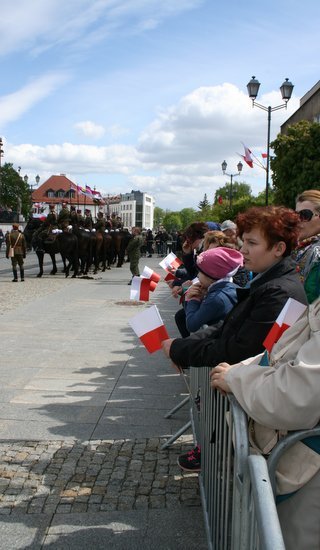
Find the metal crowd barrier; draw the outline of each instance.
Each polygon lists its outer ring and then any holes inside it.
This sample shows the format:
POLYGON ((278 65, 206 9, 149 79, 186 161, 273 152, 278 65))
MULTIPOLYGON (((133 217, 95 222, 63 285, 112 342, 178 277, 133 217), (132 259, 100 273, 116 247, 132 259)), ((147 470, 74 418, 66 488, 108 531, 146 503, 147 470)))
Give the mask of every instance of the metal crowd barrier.
MULTIPOLYGON (((248 431, 248 417, 233 395, 224 396, 212 390, 209 381, 210 367, 190 368, 190 421, 186 424, 163 445, 165 449, 192 425, 195 443, 201 446, 201 472, 199 479, 202 504, 204 512, 205 525, 209 550, 285 550, 284 543, 275 502, 275 475, 278 462, 284 452, 296 442, 311 436, 320 436, 320 424, 313 429, 291 432, 279 441, 270 454, 267 460, 262 456, 250 455, 248 431)), ((167 419, 188 402, 186 398, 173 409, 166 414, 167 419)))
POLYGON ((211 368, 190 368, 191 416, 195 440, 201 447, 201 473, 199 477, 200 487, 209 550, 285 550, 268 472, 267 464, 264 457, 249 456, 248 422, 246 414, 232 395, 225 397, 210 388, 209 375, 211 368), (266 509, 269 516, 267 523, 265 514, 266 509))

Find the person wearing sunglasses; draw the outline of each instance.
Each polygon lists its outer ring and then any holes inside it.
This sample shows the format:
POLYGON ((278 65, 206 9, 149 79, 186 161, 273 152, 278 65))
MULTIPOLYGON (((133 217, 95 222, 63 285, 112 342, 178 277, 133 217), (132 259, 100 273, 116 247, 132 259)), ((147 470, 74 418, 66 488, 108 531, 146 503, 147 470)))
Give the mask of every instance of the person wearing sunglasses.
POLYGON ((309 303, 312 303, 316 298, 320 296, 320 190, 306 190, 297 197, 296 202, 296 211, 299 215, 300 219, 299 234, 299 242, 298 246, 293 253, 293 257, 296 261, 300 276, 306 292, 309 303))

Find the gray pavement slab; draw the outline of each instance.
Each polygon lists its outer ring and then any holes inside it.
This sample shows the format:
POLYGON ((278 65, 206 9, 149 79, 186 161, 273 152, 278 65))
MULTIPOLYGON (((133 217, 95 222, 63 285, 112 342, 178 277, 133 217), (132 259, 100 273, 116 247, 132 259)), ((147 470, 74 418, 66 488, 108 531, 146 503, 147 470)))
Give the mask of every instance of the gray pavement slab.
POLYGON ((4 550, 28 550, 26 549, 39 550, 42 548, 42 544, 45 538, 47 528, 49 527, 52 517, 39 514, 29 515, 22 514, 19 516, 0 516, 0 548, 4 550))
MULTIPOLYGON (((64 280, 61 273, 53 284, 55 290, 50 292, 50 278, 26 280, 26 292, 33 292, 33 299, 21 298, 21 291, 8 285, 14 306, 1 311, 2 340, 7 342, 0 355, 0 534, 0 548, 78 548, 104 548, 111 543, 114 548, 151 549, 206 548, 205 535, 196 474, 182 474, 177 464, 177 456, 189 449, 192 438, 190 431, 164 452, 160 449, 166 439, 188 421, 188 406, 183 407, 169 420, 164 415, 187 395, 186 384, 160 352, 149 355, 128 326, 128 320, 139 311, 157 302, 170 336, 178 336, 173 317, 178 305, 171 297, 165 283, 160 283, 149 304, 134 304, 129 302, 129 271, 126 263, 122 269, 114 269, 89 280, 64 280)), ((147 264, 161 274, 157 258, 141 260, 141 268, 147 264)))
POLYGON ((107 544, 118 550, 128 549, 133 550, 149 550, 154 547, 160 550, 205 550, 207 546, 202 536, 195 540, 194 533, 194 525, 202 521, 200 509, 189 509, 182 511, 176 511, 171 510, 155 510, 128 512, 113 512, 103 513, 98 516, 91 514, 75 514, 55 516, 49 529, 44 544, 44 548, 63 549, 67 548, 92 547, 92 536, 94 532, 94 549, 105 550, 107 544))

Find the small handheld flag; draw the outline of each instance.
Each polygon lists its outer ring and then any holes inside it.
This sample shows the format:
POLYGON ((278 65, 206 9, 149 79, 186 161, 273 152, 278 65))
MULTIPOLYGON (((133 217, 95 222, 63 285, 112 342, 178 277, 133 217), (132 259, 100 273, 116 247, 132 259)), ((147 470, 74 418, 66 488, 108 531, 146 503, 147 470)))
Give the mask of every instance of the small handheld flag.
POLYGON ((149 301, 150 281, 149 279, 144 278, 136 276, 132 278, 132 281, 130 289, 130 300, 145 301, 149 301))
POLYGON ((161 349, 161 342, 164 340, 169 338, 168 334, 156 305, 154 305, 149 308, 145 309, 130 320, 129 319, 129 324, 146 348, 149 353, 153 353, 161 349))
POLYGON ((173 253, 172 252, 166 256, 159 264, 164 270, 169 271, 170 271, 178 269, 178 267, 182 265, 182 261, 173 253))
POLYGON ((280 338, 287 328, 291 327, 300 317, 305 310, 307 306, 299 302, 292 298, 289 298, 281 311, 274 324, 267 335, 263 343, 263 345, 270 354, 273 346, 280 338))

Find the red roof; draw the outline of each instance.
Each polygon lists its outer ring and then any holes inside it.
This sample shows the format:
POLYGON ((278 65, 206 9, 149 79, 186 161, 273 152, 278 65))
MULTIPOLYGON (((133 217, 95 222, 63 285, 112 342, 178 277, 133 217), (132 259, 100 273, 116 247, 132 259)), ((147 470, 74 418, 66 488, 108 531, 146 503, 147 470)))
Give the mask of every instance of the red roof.
POLYGON ((53 175, 36 189, 32 193, 32 202, 44 202, 52 204, 61 204, 62 202, 66 202, 71 205, 83 204, 90 205, 98 204, 89 197, 77 192, 77 185, 64 175, 53 175), (67 195, 63 197, 59 196, 48 196, 48 191, 51 191, 55 193, 62 191, 67 195), (74 196, 70 198, 70 190, 74 190, 74 196))

